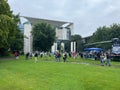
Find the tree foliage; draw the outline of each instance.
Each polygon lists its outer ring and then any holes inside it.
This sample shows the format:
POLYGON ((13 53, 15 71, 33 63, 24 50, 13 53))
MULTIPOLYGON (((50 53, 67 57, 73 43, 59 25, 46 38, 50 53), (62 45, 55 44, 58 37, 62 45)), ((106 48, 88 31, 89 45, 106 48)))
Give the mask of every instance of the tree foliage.
MULTIPOLYGON (((19 50, 21 50, 22 52, 23 48, 23 40, 24 42, 23 37, 24 39, 23 34, 19 29, 17 25, 13 27, 16 29, 15 32, 14 40, 12 42, 10 47, 12 51, 19 50)), ((16 24, 20 22, 20 17, 18 13, 17 15, 15 15, 13 16, 15 24, 16 24)))
POLYGON ((76 42, 76 46, 77 50, 76 48, 77 52, 82 51, 83 47, 82 38, 80 35, 72 35, 71 38, 72 43, 74 41, 76 42))
POLYGON ((8 15, 6 16, 12 17, 13 15, 11 9, 10 11, 10 7, 8 3, 7 4, 7 0, 0 0, 0 15, 8 15))
MULTIPOLYGON (((111 40, 113 39, 111 38, 119 38, 120 40, 120 24, 114 24, 112 25, 108 26, 110 27, 102 26, 104 27, 99 27, 95 33, 93 35, 89 43, 96 42, 104 41, 111 40)), ((100 47, 106 49, 110 49, 112 44, 112 43, 107 44, 109 43, 106 43, 102 44, 97 44, 93 46, 98 47, 100 47)))
POLYGON ((37 23, 33 28, 32 34, 33 36, 33 48, 34 50, 45 51, 49 51, 51 49, 51 45, 52 47, 54 40, 55 42, 55 37, 56 33, 55 32, 55 28, 54 28, 50 25, 46 23, 37 23))
MULTIPOLYGON (((19 33, 20 35, 20 30, 18 29, 17 24, 18 23, 17 19, 13 18, 16 16, 14 15, 13 15, 11 10, 10 9, 9 4, 8 6, 7 0, 0 0, 0 52, 1 50, 0 54, 1 56, 5 54, 10 47, 11 49, 12 44, 14 43, 16 39, 20 39, 18 38, 16 38, 19 33)), ((17 41, 16 43, 18 43, 17 41)))

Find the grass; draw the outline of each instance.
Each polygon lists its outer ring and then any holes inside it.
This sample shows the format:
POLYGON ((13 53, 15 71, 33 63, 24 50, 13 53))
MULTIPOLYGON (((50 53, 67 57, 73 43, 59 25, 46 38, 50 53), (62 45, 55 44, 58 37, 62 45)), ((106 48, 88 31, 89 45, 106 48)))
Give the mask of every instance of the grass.
POLYGON ((111 61, 112 65, 111 67, 105 66, 100 66, 99 64, 100 62, 99 61, 87 60, 81 59, 79 58, 75 60, 71 58, 72 59, 69 58, 68 62, 54 62, 54 58, 52 57, 40 58, 38 62, 36 63, 34 63, 34 59, 27 60, 26 61, 24 57, 20 57, 20 59, 18 60, 0 60, 0 90, 119 90, 120 88, 120 84, 119 86, 120 80, 120 68, 115 66, 120 66, 120 62, 112 62, 111 61), (89 63, 87 64, 78 64, 80 63, 89 63))

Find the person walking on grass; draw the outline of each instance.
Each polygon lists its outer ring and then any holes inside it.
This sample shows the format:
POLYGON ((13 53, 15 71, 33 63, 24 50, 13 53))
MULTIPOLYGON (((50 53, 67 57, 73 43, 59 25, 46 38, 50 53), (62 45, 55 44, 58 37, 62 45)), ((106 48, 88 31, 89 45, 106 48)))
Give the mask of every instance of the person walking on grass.
POLYGON ((63 53, 63 59, 65 63, 67 60, 67 53, 65 53, 67 52, 63 53))
POLYGON ((57 54, 57 61, 60 62, 61 55, 59 50, 59 52, 57 54))
POLYGON ((102 52, 100 56, 100 61, 102 66, 104 66, 104 53, 102 52))
POLYGON ((16 59, 19 59, 19 52, 17 51, 15 51, 14 55, 16 59))
POLYGON ((106 61, 106 65, 111 66, 110 61, 111 58, 110 53, 106 53, 106 59, 107 57, 106 61))
POLYGON ((35 59, 35 64, 38 60, 38 52, 36 51, 34 55, 35 59))
POLYGON ((28 51, 26 54, 26 60, 28 60, 30 55, 30 53, 28 51))

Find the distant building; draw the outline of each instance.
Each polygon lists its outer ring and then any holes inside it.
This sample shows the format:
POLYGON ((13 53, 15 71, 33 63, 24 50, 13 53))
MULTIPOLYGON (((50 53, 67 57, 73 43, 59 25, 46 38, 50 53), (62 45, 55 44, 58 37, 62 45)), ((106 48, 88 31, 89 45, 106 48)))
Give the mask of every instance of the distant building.
POLYGON ((89 43, 89 42, 92 37, 93 36, 89 36, 82 38, 83 43, 85 44, 89 43))
MULTIPOLYGON (((31 49, 33 48, 32 39, 33 41, 31 33, 32 29, 32 28, 35 24, 39 22, 44 23, 50 24, 51 26, 55 27, 57 40, 56 41, 51 48, 52 53, 53 52, 57 50, 58 50, 58 42, 69 40, 70 40, 70 36, 73 35, 73 23, 69 22, 57 21, 53 20, 41 19, 37 18, 25 17, 21 17, 21 23, 23 24, 20 24, 20 28, 24 34, 25 38, 24 39, 24 53, 30 52, 34 51, 31 49)), ((64 47, 63 43, 62 44, 64 47)))

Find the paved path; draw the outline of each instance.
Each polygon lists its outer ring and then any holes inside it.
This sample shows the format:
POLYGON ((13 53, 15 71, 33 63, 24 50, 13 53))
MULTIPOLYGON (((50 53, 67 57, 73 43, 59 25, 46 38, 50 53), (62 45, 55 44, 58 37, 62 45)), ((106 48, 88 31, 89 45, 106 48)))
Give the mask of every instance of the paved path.
MULTIPOLYGON (((70 63, 77 64, 81 64, 88 65, 101 66, 100 64, 95 64, 83 62, 72 62, 70 63)), ((120 65, 111 65, 110 67, 120 68, 120 65)), ((106 66, 105 64, 103 67, 106 66)), ((108 65, 107 67, 109 67, 108 65)))
MULTIPOLYGON (((80 64, 88 65, 101 66, 100 64, 96 64, 84 62, 71 62, 67 61, 67 63, 80 64)), ((12 60, 16 58, 13 57, 8 57, 4 58, 0 58, 0 60, 12 60)), ((110 67, 120 68, 120 65, 111 65, 110 67)), ((57 61, 51 60, 53 61, 49 60, 46 60, 41 62, 55 62, 57 61)), ((103 67, 106 66, 105 64, 103 67)), ((63 61, 62 63, 64 63, 63 61)), ((120 63, 119 61, 118 63, 120 63)), ((108 65, 107 67, 109 67, 108 65)))
MULTIPOLYGON (((66 63, 72 63, 72 64, 84 64, 84 65, 94 65, 94 66, 101 66, 100 64, 87 63, 87 62, 70 62, 68 61, 66 63)), ((111 65, 110 67, 114 67, 114 68, 120 68, 120 65, 111 65)), ((50 61, 50 60, 46 60, 42 62, 56 62, 56 61, 50 61)), ((103 67, 109 67, 109 66, 104 65, 103 67)), ((65 63, 65 62, 62 61, 60 63, 62 62, 62 63, 65 63)), ((118 62, 119 64, 120 62, 118 62)), ((59 62, 58 62, 59 63, 59 62)))
POLYGON ((0 60, 12 60, 16 58, 13 57, 2 57, 4 58, 0 58, 0 60))

